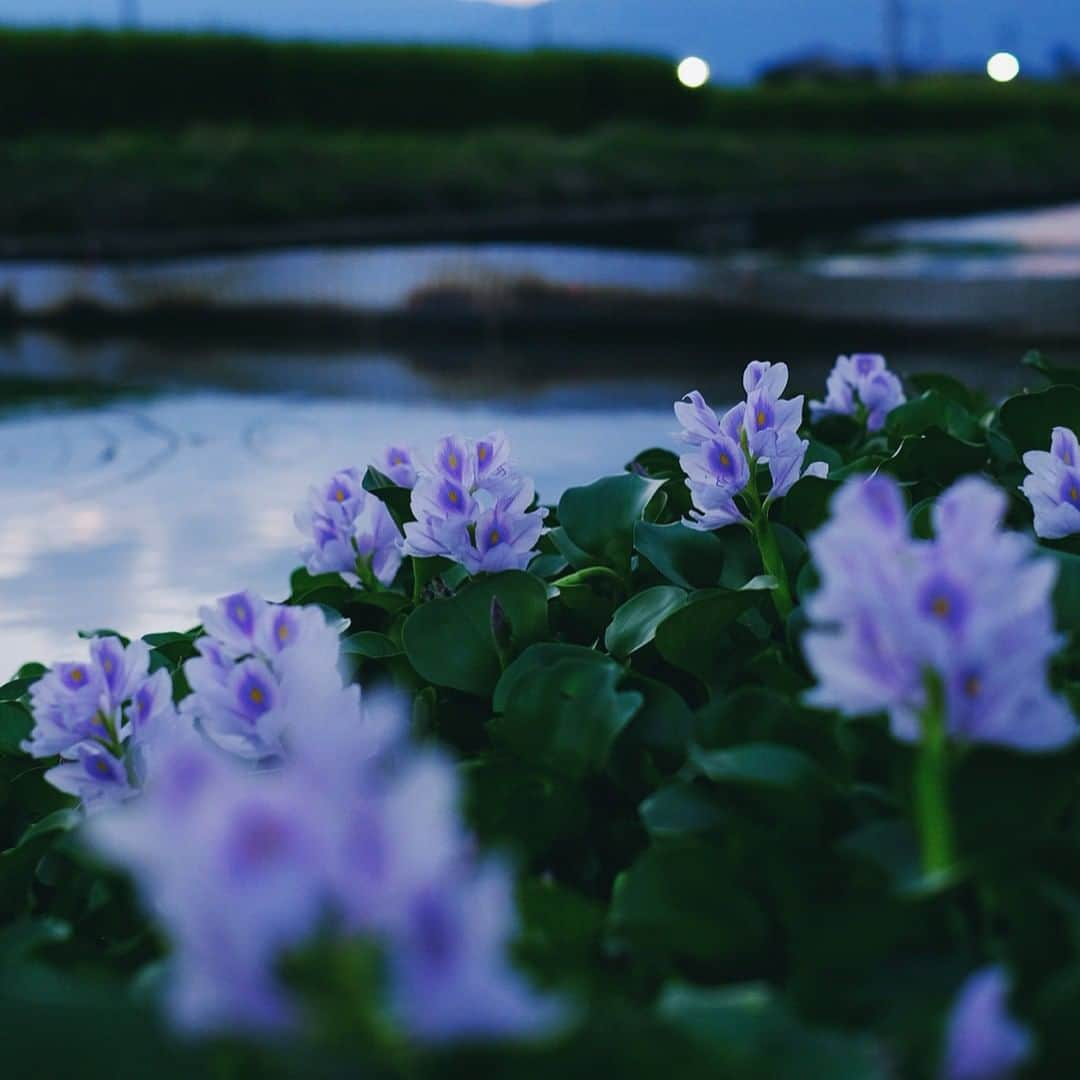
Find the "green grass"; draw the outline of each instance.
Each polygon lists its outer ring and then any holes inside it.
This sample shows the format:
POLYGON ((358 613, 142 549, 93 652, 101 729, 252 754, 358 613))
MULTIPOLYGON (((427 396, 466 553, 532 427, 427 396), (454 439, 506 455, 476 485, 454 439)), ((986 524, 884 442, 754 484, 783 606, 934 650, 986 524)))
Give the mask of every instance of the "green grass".
POLYGON ((679 131, 618 127, 575 136, 511 130, 451 136, 216 129, 193 130, 179 135, 115 134, 80 138, 45 136, 0 142, 0 235, 59 235, 233 226, 268 226, 407 216, 448 211, 577 206, 657 196, 691 199, 723 196, 798 205, 816 199, 951 195, 1009 198, 1055 197, 1080 190, 1080 133, 1069 135, 1047 128, 1027 127, 959 136, 942 133, 884 134, 872 137, 830 133, 679 131))

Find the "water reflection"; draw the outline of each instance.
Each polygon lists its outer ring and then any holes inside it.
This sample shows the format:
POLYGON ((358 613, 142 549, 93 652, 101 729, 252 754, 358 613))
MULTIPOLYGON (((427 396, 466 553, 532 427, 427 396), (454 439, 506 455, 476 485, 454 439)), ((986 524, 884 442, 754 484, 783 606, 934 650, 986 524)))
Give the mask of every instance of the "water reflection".
MULTIPOLYGON (((671 444, 671 401, 694 385, 719 402, 737 396, 742 365, 748 357, 789 361, 797 389, 818 393, 836 351, 853 343, 748 345, 724 338, 721 327, 714 342, 681 346, 556 343, 528 349, 448 345, 405 352, 384 348, 125 340, 74 343, 34 332, 0 342, 0 497, 0 665, 7 673, 29 658, 50 659, 79 653, 74 630, 108 626, 133 634, 192 625, 199 605, 228 590, 247 586, 271 596, 283 596, 299 539, 291 519, 311 483, 344 464, 363 464, 390 440, 425 447, 452 428, 479 434, 499 425, 508 431, 522 467, 534 475, 543 497, 554 500, 565 487, 620 469, 633 453, 648 445, 671 444)), ((893 349, 890 360, 901 372, 944 368, 1002 393, 1023 378, 1013 350, 930 353, 893 349)))

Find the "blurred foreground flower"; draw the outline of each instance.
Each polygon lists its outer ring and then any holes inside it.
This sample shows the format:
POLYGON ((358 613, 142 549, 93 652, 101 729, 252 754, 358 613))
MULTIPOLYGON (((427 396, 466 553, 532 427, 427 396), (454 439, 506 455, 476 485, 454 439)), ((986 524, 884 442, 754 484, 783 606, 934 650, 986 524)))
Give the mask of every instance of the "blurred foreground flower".
POLYGON ((542 1035, 560 1022, 564 1012, 557 1003, 536 995, 510 965, 507 948, 516 928, 511 876, 502 862, 478 859, 458 812, 459 793, 454 765, 440 754, 409 745, 400 710, 379 702, 364 712, 329 709, 319 695, 296 706, 307 719, 309 737, 291 742, 287 754, 270 769, 251 769, 200 739, 178 738, 163 745, 142 798, 94 820, 90 838, 103 853, 130 871, 173 946, 168 994, 169 1011, 178 1027, 191 1032, 292 1029, 303 1020, 299 999, 281 974, 282 960, 315 942, 363 940, 379 948, 387 974, 386 998, 366 1006, 378 1014, 388 1013, 395 1027, 419 1041, 542 1035))
POLYGON ((60 662, 32 686, 30 694, 35 726, 21 748, 36 758, 62 756, 62 763, 46 772, 46 779, 57 789, 78 797, 89 810, 127 798, 136 792, 144 769, 143 751, 160 732, 176 723, 171 681, 166 671, 149 672, 149 647, 140 640, 125 646, 116 636, 100 636, 89 642, 90 662, 60 662))
POLYGON ((947 1026, 945 1056, 942 1072, 943 1080, 1009 1080, 1032 1054, 1032 1040, 1028 1031, 1013 1019, 1008 1010, 1009 982, 1003 970, 991 966, 973 974, 962 986, 953 1007, 947 1026))
POLYGON ((876 354, 855 354, 850 356, 839 356, 827 380, 825 401, 810 401, 811 418, 815 421, 830 415, 844 415, 864 419, 868 432, 876 432, 883 427, 890 411, 907 401, 898 377, 888 370, 884 356, 876 354))
POLYGON ((1034 530, 1039 537, 1046 539, 1059 539, 1080 532, 1080 445, 1074 432, 1066 427, 1054 427, 1052 434, 1050 451, 1029 451, 1023 455, 1023 462, 1029 472, 1022 485, 1022 490, 1034 509, 1034 530))
POLYGON ((833 500, 833 519, 810 539, 810 549, 821 578, 821 587, 806 603, 813 627, 804 640, 805 655, 820 685, 809 696, 814 704, 853 715, 888 712, 895 737, 908 741, 920 739, 920 716, 934 696, 927 677, 940 684, 947 734, 956 740, 1002 744, 1028 750, 1051 750, 1073 740, 1078 728, 1066 704, 1051 692, 1047 682, 1048 662, 1061 643, 1055 632, 1051 597, 1057 570, 1053 560, 1034 558, 1035 548, 1023 535, 1001 530, 1007 499, 998 488, 979 478, 962 479, 940 497, 934 507, 935 541, 912 540, 900 489, 893 479, 879 475, 849 480, 833 500))
POLYGON ((405 525, 404 553, 416 557, 445 557, 461 564, 472 574, 525 568, 534 556, 546 513, 544 508, 529 509, 535 498, 533 482, 513 469, 508 439, 501 433, 476 441, 448 435, 438 444, 430 469, 422 471, 413 491, 411 503, 415 521, 405 525))

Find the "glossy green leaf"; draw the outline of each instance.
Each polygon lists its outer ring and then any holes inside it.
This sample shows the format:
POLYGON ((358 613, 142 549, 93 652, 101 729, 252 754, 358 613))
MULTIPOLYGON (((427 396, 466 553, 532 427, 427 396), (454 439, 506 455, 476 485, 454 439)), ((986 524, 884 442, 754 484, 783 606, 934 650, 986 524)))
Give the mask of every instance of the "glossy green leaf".
POLYGON ((617 609, 605 634, 605 645, 611 654, 623 659, 651 642, 660 623, 687 601, 686 590, 672 586, 655 586, 637 594, 617 609))
POLYGON ((416 672, 433 684, 479 695, 491 693, 502 671, 502 664, 492 632, 491 617, 492 600, 498 598, 511 627, 512 650, 517 652, 547 635, 547 594, 544 582, 527 572, 509 571, 475 579, 454 597, 430 601, 414 611, 403 624, 402 639, 405 651, 416 672))
POLYGON ((560 524, 573 544, 582 550, 616 568, 622 568, 628 564, 636 524, 641 520, 647 505, 662 485, 662 481, 646 479, 630 473, 604 478, 586 486, 567 489, 559 502, 558 513, 560 524))

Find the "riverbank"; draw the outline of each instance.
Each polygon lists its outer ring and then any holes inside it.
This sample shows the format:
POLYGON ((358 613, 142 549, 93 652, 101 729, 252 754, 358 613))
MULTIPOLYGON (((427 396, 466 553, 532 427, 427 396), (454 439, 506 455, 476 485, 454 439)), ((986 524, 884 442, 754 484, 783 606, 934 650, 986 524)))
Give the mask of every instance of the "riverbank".
POLYGON ((195 129, 179 135, 134 133, 17 138, 0 142, 0 256, 5 258, 122 259, 319 245, 521 240, 703 250, 782 242, 888 218, 1063 201, 1080 196, 1080 134, 1036 126, 967 133, 939 132, 865 134, 778 132, 759 133, 617 127, 576 136, 507 129, 458 135, 307 132, 246 129, 195 129))

